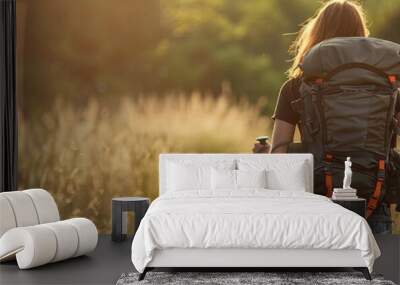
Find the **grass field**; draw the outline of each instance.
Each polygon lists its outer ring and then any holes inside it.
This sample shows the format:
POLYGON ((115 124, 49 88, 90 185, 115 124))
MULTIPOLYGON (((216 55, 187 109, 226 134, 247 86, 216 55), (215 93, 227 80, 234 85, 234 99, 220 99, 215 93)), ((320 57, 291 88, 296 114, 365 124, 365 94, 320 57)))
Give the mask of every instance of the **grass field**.
POLYGON ((79 216, 91 218, 102 232, 109 232, 111 227, 110 220, 111 198, 115 196, 147 196, 154 200, 158 193, 158 154, 168 152, 216 153, 221 152, 250 152, 256 136, 264 134, 270 129, 270 123, 266 118, 260 116, 260 107, 243 102, 233 103, 228 96, 212 97, 194 93, 190 96, 172 95, 162 98, 149 97, 123 98, 115 104, 102 103, 94 98, 81 105, 65 101, 58 101, 39 117, 34 119, 20 118, 20 163, 19 170, 20 188, 41 187, 50 191, 54 196, 58 204, 63 218, 79 216))
MULTIPOLYGON (((114 104, 102 103, 97 99, 91 99, 85 104, 73 104, 67 101, 57 101, 47 112, 34 119, 20 118, 19 185, 21 189, 39 187, 49 190, 54 196, 59 206, 63 218, 79 216, 91 218, 103 233, 110 232, 111 226, 110 222, 111 198, 117 196, 147 196, 153 199, 158 196, 158 154, 170 152, 215 153, 224 152, 250 152, 255 137, 269 132, 271 128, 270 121, 265 117, 260 116, 260 107, 243 102, 233 103, 228 96, 212 97, 194 93, 190 96, 173 95, 162 98, 144 97, 133 99, 126 97, 114 104)), ((396 221, 395 232, 400 234, 400 214, 393 211, 396 221)))

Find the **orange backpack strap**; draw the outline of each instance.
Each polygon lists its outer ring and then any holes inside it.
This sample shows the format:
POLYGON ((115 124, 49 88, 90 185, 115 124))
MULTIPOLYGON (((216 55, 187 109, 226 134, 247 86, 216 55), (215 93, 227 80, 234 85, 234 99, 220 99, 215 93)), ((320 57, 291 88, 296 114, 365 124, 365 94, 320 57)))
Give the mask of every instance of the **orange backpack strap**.
POLYGON ((373 212, 377 207, 381 196, 384 183, 385 175, 385 161, 383 160, 379 160, 378 163, 377 181, 375 187, 374 191, 371 197, 368 201, 367 210, 367 218, 369 218, 373 212))
POLYGON ((333 182, 332 173, 329 166, 333 158, 334 157, 330 154, 326 154, 325 157, 325 161, 327 164, 326 168, 325 169, 325 179, 326 195, 328 198, 332 197, 333 191, 333 182))

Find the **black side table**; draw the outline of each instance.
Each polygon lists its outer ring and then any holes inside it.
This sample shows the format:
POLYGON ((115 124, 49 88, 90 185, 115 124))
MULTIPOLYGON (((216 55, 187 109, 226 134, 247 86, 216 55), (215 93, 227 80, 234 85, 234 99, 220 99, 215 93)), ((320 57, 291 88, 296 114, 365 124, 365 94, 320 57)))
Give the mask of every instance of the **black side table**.
POLYGON ((135 233, 149 206, 150 202, 149 198, 139 197, 120 197, 112 199, 112 241, 121 241, 126 239, 127 233, 127 212, 133 211, 135 215, 135 227, 134 231, 135 233))
POLYGON ((338 204, 345 208, 350 210, 358 214, 364 218, 366 217, 366 200, 362 198, 355 198, 353 199, 342 200, 338 199, 332 199, 333 202, 338 204))

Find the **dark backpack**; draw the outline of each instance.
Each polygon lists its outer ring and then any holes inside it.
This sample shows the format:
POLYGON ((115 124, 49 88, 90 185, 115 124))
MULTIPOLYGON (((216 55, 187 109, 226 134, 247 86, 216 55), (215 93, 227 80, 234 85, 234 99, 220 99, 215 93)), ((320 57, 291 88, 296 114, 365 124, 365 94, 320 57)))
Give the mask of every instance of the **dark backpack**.
MULTIPOLYGON (((397 132, 394 118, 396 101, 399 93, 398 84, 400 77, 400 45, 395 43, 375 38, 347 37, 330 39, 320 43, 314 47, 306 54, 300 67, 304 73, 300 89, 300 98, 292 102, 292 107, 300 113, 300 129, 303 147, 314 156, 314 189, 315 193, 330 197, 334 187, 342 187, 345 157, 351 156, 353 173, 352 186, 358 190, 358 195, 368 200, 367 218, 368 218, 382 200, 389 175, 388 168, 394 164, 391 143, 397 132)), ((394 185, 395 177, 391 179, 391 201, 397 199, 400 194, 400 185, 394 185)))

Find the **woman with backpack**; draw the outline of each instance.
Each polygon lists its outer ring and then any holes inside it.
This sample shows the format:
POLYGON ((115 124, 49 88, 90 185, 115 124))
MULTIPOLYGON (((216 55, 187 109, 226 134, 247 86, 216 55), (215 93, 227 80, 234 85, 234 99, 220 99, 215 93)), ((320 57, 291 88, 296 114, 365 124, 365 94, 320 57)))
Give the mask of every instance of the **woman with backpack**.
MULTIPOLYGON (((303 71, 300 67, 303 63, 304 56, 314 47, 325 40, 341 37, 368 37, 369 33, 366 23, 366 18, 361 6, 353 1, 345 0, 332 0, 323 5, 318 11, 315 16, 308 20, 305 25, 301 28, 297 38, 292 45, 291 50, 294 55, 292 67, 288 70, 289 80, 285 82, 281 88, 273 119, 274 123, 272 138, 272 144, 270 152, 275 153, 285 153, 289 151, 289 146, 294 137, 296 125, 300 124, 302 119, 298 111, 294 106, 294 102, 299 101, 301 94, 300 90, 304 77, 303 71)), ((368 219, 374 232, 391 232, 390 210, 385 203, 379 203, 374 210, 372 215, 368 219), (377 220, 373 217, 379 217, 377 220)), ((394 113, 398 120, 399 128, 400 126, 400 102, 397 102, 394 113)), ((262 152, 263 146, 257 144, 255 147, 256 152, 262 152)), ((304 135, 301 131, 302 142, 304 143, 304 135)), ((395 136, 392 143, 395 143, 395 136)), ((338 184, 334 187, 341 187, 338 184)))

